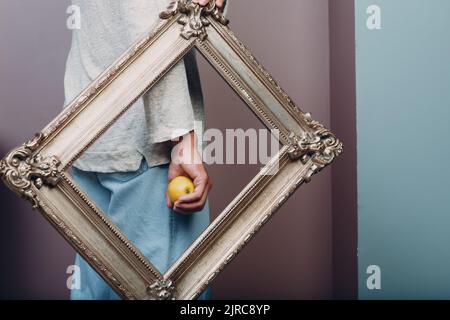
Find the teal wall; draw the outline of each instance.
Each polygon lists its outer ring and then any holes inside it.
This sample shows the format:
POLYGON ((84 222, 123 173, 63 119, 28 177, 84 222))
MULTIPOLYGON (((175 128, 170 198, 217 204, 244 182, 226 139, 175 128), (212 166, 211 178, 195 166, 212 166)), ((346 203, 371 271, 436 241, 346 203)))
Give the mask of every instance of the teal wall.
POLYGON ((450 33, 450 0, 355 0, 356 9, 357 83, 358 175, 358 234, 359 296, 364 299, 391 298, 450 298, 450 33), (366 25, 367 7, 375 4, 381 8, 382 29, 370 31, 366 25), (378 265, 381 269, 381 290, 368 290, 366 269, 370 265, 378 265))

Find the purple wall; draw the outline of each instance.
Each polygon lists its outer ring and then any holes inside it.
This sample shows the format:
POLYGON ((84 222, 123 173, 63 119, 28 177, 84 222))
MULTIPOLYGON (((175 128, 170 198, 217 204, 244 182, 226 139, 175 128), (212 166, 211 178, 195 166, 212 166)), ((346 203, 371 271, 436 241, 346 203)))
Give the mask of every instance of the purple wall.
MULTIPOLYGON (((9 150, 26 141, 45 126, 61 109, 64 101, 63 80, 65 61, 70 46, 71 34, 65 27, 66 11, 69 1, 54 0, 50 1, 34 1, 30 0, 20 1, 0 1, 0 79, 0 152, 2 157, 9 150)), ((59 235, 38 213, 31 210, 31 206, 8 190, 0 182, 0 200, 2 205, 0 211, 0 239, 2 255, 0 269, 0 298, 18 298, 24 299, 33 298, 66 298, 68 293, 65 284, 66 278, 65 269, 73 261, 73 251, 59 235)))
MULTIPOLYGON (((244 250, 240 256, 219 276, 214 285, 215 291, 214 298, 323 299, 332 298, 332 229, 331 206, 331 169, 329 168, 313 178, 311 183, 301 187, 244 250)), ((272 0, 247 1, 233 0, 229 9, 231 28, 303 110, 311 112, 315 118, 329 126, 330 122, 329 99, 329 47, 328 0, 284 0, 281 7, 274 9, 272 0)), ((263 126, 207 64, 201 63, 202 79, 207 105, 207 127, 221 128, 258 128, 263 126)), ((209 170, 215 185, 211 200, 212 212, 219 212, 256 173, 258 168, 247 166, 222 166, 218 165, 209 170)))
POLYGON ((331 101, 330 110, 332 122, 331 126, 333 131, 344 142, 344 152, 338 160, 333 164, 332 173, 333 240, 333 285, 334 297, 340 299, 357 299, 357 204, 356 173, 356 123, 355 58, 354 0, 344 0, 334 1, 330 0, 330 8, 330 93, 331 101))

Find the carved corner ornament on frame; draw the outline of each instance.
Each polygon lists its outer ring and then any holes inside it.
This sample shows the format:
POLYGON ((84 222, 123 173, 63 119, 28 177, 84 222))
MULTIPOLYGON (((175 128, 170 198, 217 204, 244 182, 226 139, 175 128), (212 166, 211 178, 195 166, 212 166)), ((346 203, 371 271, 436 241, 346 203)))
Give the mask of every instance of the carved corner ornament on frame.
POLYGON ((213 1, 205 7, 183 0, 172 3, 168 9, 160 14, 160 19, 145 36, 128 49, 123 55, 92 83, 32 140, 13 150, 0 162, 0 175, 8 187, 33 205, 109 284, 123 299, 195 299, 239 252, 299 186, 332 162, 343 150, 341 142, 324 126, 311 118, 311 114, 302 112, 230 29, 227 20, 213 1), (192 48, 196 48, 267 127, 278 131, 282 148, 278 153, 220 214, 201 235, 164 274, 160 273, 75 183, 67 172, 69 166, 143 94, 155 84, 192 48), (274 170, 275 174, 266 174, 274 170))

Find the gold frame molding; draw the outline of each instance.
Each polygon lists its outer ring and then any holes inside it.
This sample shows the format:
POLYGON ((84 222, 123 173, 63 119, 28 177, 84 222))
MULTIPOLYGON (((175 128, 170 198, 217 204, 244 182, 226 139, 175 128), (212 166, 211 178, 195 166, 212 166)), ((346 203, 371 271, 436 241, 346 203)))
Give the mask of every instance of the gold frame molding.
POLYGON ((178 0, 162 13, 156 25, 78 96, 32 140, 13 150, 0 162, 0 175, 8 187, 31 203, 124 299, 195 299, 303 182, 309 182, 312 176, 331 163, 342 151, 342 144, 334 135, 308 113, 302 112, 230 29, 227 20, 213 2, 205 7, 182 0, 178 0), (268 128, 278 130, 283 148, 239 194, 175 263, 164 274, 160 273, 74 182, 66 171, 70 165, 145 92, 149 89, 192 48, 198 49, 208 61, 268 128), (276 174, 266 174, 275 170, 276 174))

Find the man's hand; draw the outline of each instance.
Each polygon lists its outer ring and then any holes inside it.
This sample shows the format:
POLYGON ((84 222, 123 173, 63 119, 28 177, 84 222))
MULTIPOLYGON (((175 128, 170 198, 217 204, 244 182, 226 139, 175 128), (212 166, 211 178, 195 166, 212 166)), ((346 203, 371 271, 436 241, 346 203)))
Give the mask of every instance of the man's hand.
POLYGON ((197 140, 194 132, 190 132, 181 138, 183 139, 174 145, 172 153, 172 159, 169 166, 168 177, 169 182, 177 176, 184 176, 188 177, 193 181, 195 188, 194 192, 181 197, 173 204, 166 191, 166 198, 167 206, 181 213, 192 213, 202 210, 206 202, 208 194, 212 186, 212 185, 197 149, 197 140))
MULTIPOLYGON (((198 3, 203 6, 205 6, 212 1, 215 1, 213 0, 193 0, 194 3, 198 3)), ((224 6, 225 2, 225 0, 215 0, 217 7, 222 8, 224 6)))

